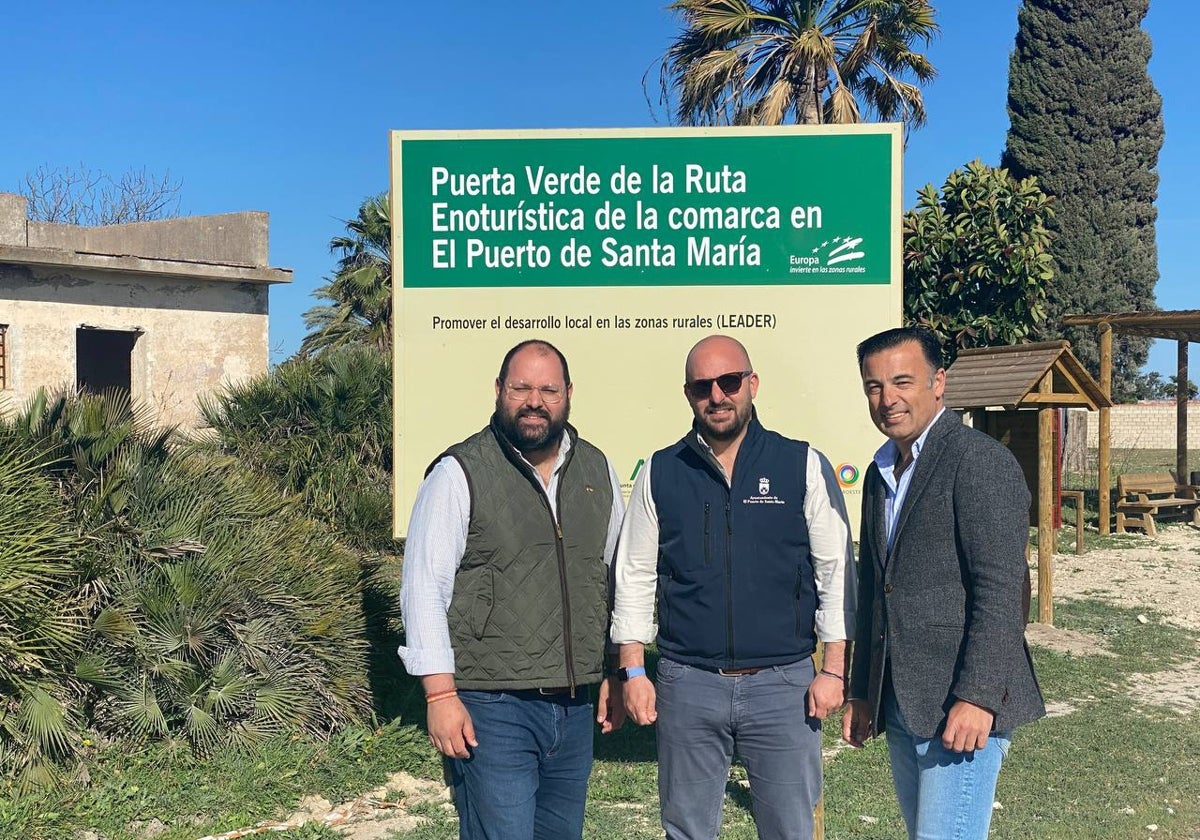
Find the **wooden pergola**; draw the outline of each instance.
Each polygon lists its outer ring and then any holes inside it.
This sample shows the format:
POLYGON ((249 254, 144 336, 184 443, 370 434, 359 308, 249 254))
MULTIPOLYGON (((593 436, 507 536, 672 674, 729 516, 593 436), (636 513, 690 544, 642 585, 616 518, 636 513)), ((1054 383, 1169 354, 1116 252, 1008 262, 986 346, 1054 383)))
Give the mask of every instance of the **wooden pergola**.
POLYGON ((1047 624, 1053 624, 1053 559, 1055 543, 1054 530, 1054 408, 1108 409, 1112 402, 1070 350, 1066 340, 999 347, 962 350, 947 372, 944 401, 947 408, 972 411, 973 426, 1000 439, 1012 448, 1020 432, 1015 423, 1002 430, 989 421, 998 412, 987 412, 988 407, 1012 411, 1021 408, 1037 408, 1037 460, 1036 471, 1038 543, 1038 621, 1047 624))
MULTIPOLYGON (((1099 382, 1106 396, 1111 396, 1112 356, 1112 337, 1114 333, 1177 341, 1176 440, 1176 479, 1182 483, 1188 483, 1187 413, 1188 345, 1192 342, 1200 342, 1200 310, 1177 310, 1173 311, 1106 313, 1064 316, 1061 322, 1065 326, 1097 326, 1099 330, 1100 369, 1099 382)), ((1100 533, 1109 534, 1111 473, 1111 432, 1109 407, 1100 409, 1098 446, 1099 520, 1100 533)))

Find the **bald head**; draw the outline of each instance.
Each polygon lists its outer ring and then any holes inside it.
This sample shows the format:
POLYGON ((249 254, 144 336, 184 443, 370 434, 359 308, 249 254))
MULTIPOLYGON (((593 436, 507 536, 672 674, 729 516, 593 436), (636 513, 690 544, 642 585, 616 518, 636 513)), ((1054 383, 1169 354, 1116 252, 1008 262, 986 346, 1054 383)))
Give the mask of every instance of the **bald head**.
POLYGON ((723 335, 712 335, 701 340, 690 350, 685 363, 685 381, 691 381, 698 378, 709 377, 732 371, 753 370, 745 347, 740 342, 731 337, 723 335), (719 368, 717 373, 705 372, 719 368))
POLYGON ((738 340, 723 335, 712 335, 698 342, 689 353, 686 360, 684 393, 690 404, 699 430, 710 446, 737 446, 753 416, 752 402, 757 393, 758 377, 753 371, 746 349, 738 340))

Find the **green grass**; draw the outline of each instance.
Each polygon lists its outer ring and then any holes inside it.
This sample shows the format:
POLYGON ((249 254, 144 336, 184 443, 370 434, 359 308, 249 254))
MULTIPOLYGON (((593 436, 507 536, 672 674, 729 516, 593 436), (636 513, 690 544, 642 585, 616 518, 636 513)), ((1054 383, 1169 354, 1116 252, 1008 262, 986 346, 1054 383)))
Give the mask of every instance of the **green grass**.
MULTIPOLYGON (((1070 714, 1046 719, 1018 730, 996 794, 1003 808, 994 815, 992 839, 1036 838, 1040 840, 1112 840, 1150 835, 1143 826, 1158 825, 1154 838, 1192 838, 1200 823, 1200 713, 1181 714, 1131 705, 1124 682, 1130 674, 1166 671, 1199 655, 1197 636, 1160 623, 1155 615, 1143 610, 1150 623, 1139 623, 1136 611, 1115 608, 1097 601, 1056 603, 1056 625, 1098 636, 1114 656, 1075 657, 1035 648, 1038 675, 1047 699, 1069 702, 1077 710, 1070 714)), ((661 837, 657 808, 656 772, 652 732, 630 725, 615 735, 598 740, 584 835, 591 840, 631 840, 661 837)), ((886 747, 878 739, 862 750, 842 750, 826 765, 826 837, 830 840, 880 840, 904 835, 891 786, 886 747)), ((736 781, 744 776, 736 767, 725 803, 722 839, 749 840, 756 837, 745 791, 736 781)), ((457 836, 455 820, 444 813, 418 831, 402 836, 416 840, 450 840, 457 836)), ((839 720, 826 723, 826 747, 834 746, 839 720)))
MULTIPOLYGON (((318 794, 337 804, 382 784, 389 773, 402 770, 432 778, 441 765, 430 753, 425 735, 415 727, 394 726, 375 731, 360 727, 346 729, 327 744, 288 739, 271 742, 254 754, 232 752, 200 761, 183 745, 163 744, 136 750, 114 746, 98 752, 90 765, 90 784, 32 795, 0 797, 0 836, 60 840, 83 830, 93 831, 110 840, 136 840, 143 825, 154 818, 166 824, 162 840, 189 840, 287 816, 303 796, 318 794)), ((309 839, 342 837, 328 829, 314 826, 274 836, 309 839)))
MULTIPOLYGON (((1157 824, 1156 840, 1190 840, 1200 828, 1200 712, 1181 713, 1134 704, 1125 689, 1131 674, 1164 673, 1200 655, 1198 636, 1161 623, 1150 611, 1120 609, 1094 600, 1056 603, 1056 625, 1097 636, 1114 656, 1071 656, 1034 648, 1038 672, 1046 700, 1068 702, 1076 711, 1019 729, 1001 777, 993 839, 1108 840, 1149 836, 1143 826, 1157 824)), ((134 840, 153 818, 165 823, 164 840, 189 840, 287 816, 305 795, 318 794, 337 804, 382 784, 389 774, 402 769, 430 779, 440 779, 440 764, 419 727, 396 725, 377 730, 351 728, 324 745, 300 740, 278 740, 254 755, 232 753, 198 761, 182 746, 160 745, 142 750, 111 747, 96 752, 89 784, 33 795, 0 797, 0 837, 58 840, 88 829, 110 840, 134 840)), ((653 731, 629 725, 613 736, 599 737, 584 832, 588 840, 631 840, 660 837, 653 731)), ((875 741, 862 750, 840 750, 826 766, 826 837, 830 840, 870 840, 902 836, 883 743, 875 741)), ((740 769, 735 768, 725 803, 722 839, 749 840, 756 837, 740 769)), ((440 803, 426 803, 414 809, 429 821, 401 837, 411 840, 454 840, 457 822, 440 803)), ((313 826, 271 835, 296 840, 326 840, 342 836, 330 829, 313 826)), ((839 721, 826 724, 825 746, 835 747, 839 721)))

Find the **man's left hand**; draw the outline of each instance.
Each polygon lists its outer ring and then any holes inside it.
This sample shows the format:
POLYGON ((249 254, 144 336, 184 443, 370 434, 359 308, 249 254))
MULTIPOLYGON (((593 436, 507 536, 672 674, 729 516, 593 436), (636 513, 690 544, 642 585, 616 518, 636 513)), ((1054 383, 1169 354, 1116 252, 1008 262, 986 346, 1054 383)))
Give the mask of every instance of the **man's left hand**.
POLYGON ((622 685, 616 677, 608 677, 601 682, 596 707, 596 721, 600 724, 602 733, 607 734, 620 729, 624 722, 626 717, 622 685))
POLYGON ((948 714, 942 738, 943 746, 948 750, 961 753, 985 748, 994 720, 994 715, 989 710, 961 699, 955 702, 948 714))
POLYGON ((841 708, 844 702, 844 680, 835 678, 822 673, 818 672, 809 687, 807 698, 807 711, 809 716, 821 720, 841 708))

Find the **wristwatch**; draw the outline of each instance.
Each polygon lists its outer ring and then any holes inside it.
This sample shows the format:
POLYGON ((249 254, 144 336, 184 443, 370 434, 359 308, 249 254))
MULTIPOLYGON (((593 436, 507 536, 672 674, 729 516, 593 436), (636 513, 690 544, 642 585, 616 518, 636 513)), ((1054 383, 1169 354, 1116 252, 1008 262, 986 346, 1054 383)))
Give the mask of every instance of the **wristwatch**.
POLYGON ((645 667, 638 666, 636 667, 623 667, 616 670, 618 678, 621 682, 626 682, 636 677, 642 676, 646 676, 646 671, 645 667))

